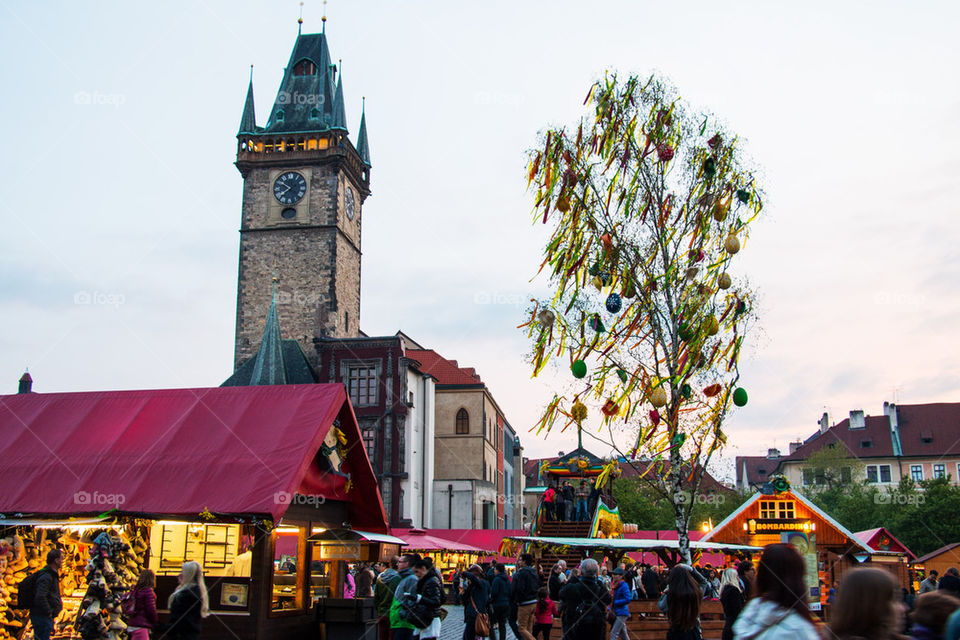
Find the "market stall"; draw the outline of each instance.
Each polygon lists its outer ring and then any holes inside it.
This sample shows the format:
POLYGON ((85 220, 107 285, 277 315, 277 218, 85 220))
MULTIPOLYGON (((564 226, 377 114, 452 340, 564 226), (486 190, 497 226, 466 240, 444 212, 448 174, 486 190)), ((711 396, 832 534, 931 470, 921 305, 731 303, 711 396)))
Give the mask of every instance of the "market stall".
POLYGON ((757 493, 702 538, 701 542, 720 542, 734 544, 745 544, 761 547, 774 543, 786 542, 795 545, 806 561, 806 579, 810 592, 810 608, 819 612, 826 598, 825 588, 840 581, 847 570, 869 560, 877 552, 797 491, 790 488, 786 481, 781 478, 774 482, 773 494, 757 493))
MULTIPOLYGON (((118 601, 144 567, 157 573, 158 606, 164 606, 185 560, 199 561, 206 576, 212 614, 204 623, 202 638, 313 638, 326 625, 317 602, 338 600, 344 580, 310 538, 330 530, 361 530, 372 536, 387 534, 386 519, 357 425, 343 386, 330 384, 59 394, 26 394, 0 397, 6 411, 0 414, 0 432, 7 434, 1 443, 0 538, 9 539, 3 599, 8 602, 22 576, 39 567, 46 549, 56 546, 66 551, 62 584, 66 608, 57 625, 56 637, 113 640, 120 628, 118 601)), ((31 637, 26 617, 0 604, 1 637, 31 637)), ((359 553, 370 553, 368 540, 355 545, 359 553)))

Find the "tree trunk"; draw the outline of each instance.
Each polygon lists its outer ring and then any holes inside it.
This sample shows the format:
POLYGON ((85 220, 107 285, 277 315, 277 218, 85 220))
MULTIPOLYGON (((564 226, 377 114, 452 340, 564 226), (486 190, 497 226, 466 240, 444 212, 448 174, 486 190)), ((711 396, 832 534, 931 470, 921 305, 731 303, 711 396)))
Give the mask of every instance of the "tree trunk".
POLYGON ((679 446, 673 446, 671 450, 669 477, 672 489, 672 494, 678 537, 678 550, 682 562, 692 566, 691 558, 690 543, 686 513, 687 507, 684 498, 682 487, 682 460, 679 446))

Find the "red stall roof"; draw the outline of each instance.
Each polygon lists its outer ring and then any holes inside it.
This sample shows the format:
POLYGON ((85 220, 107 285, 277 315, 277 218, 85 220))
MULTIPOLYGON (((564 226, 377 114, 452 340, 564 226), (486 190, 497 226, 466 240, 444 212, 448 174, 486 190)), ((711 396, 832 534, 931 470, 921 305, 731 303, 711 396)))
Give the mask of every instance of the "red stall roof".
POLYGON ((278 522, 290 505, 286 497, 299 493, 347 502, 352 527, 369 531, 387 532, 386 517, 355 418, 342 384, 293 385, 12 395, 0 396, 0 514, 78 515, 100 513, 116 508, 118 513, 198 517, 199 513, 268 515, 278 522), (335 418, 347 440, 348 457, 338 472, 330 469, 320 450, 335 418))
POLYGON ((463 536, 459 536, 453 533, 460 530, 416 529, 392 528, 391 534, 406 541, 408 551, 440 551, 444 550, 456 553, 478 553, 493 552, 497 548, 481 548, 465 541, 463 536))

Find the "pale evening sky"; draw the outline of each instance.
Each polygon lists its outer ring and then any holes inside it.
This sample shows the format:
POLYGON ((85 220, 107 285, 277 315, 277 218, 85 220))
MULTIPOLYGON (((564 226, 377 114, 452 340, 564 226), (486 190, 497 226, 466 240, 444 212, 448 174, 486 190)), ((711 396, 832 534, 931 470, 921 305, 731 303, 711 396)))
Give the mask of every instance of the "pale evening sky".
MULTIPOLYGON (((532 457, 570 449, 571 436, 528 434, 553 386, 567 384, 569 375, 530 381, 521 324, 526 303, 545 283, 534 280, 545 230, 531 223, 531 196, 525 189, 525 153, 543 127, 575 122, 589 84, 606 70, 666 74, 692 104, 712 110, 743 138, 743 148, 760 168, 768 208, 737 262, 760 293, 760 333, 741 367, 751 403, 730 417, 727 456, 758 453, 810 434, 824 409, 837 421, 853 408, 880 414, 885 399, 905 404, 957 400, 960 389, 958 215, 960 211, 960 5, 949 2, 474 2, 333 2, 328 5, 327 33, 333 57, 341 59, 351 139, 359 125, 361 97, 366 95, 373 190, 363 209, 362 327, 373 336, 399 330, 482 374, 532 457)), ((38 392, 219 385, 232 371, 241 177, 232 164, 250 64, 254 64, 258 124, 264 124, 296 35, 298 2, 0 2, 0 108, 4 145, 0 170, 0 393, 13 393, 24 367, 29 367, 38 392), (92 304, 74 303, 84 291, 92 304)), ((304 33, 321 30, 322 3, 312 0, 304 7, 304 33)))

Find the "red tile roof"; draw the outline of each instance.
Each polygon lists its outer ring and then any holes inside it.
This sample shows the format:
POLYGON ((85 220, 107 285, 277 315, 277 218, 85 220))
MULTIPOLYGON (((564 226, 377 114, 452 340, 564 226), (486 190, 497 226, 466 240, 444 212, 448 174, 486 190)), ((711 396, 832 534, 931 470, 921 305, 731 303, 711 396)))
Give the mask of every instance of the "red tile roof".
POLYGON ((743 472, 746 465, 746 486, 759 486, 766 482, 779 466, 780 458, 772 459, 765 456, 738 456, 735 458, 737 486, 744 484, 743 472))
POLYGON ((947 455, 960 455, 960 403, 935 403, 916 405, 900 405, 896 406, 900 433, 900 438, 904 456, 947 455), (929 444, 922 441, 925 436, 929 436, 932 440, 929 444))
POLYGON ((484 384, 473 368, 460 368, 455 360, 448 360, 432 350, 421 350, 407 349, 405 356, 420 363, 420 370, 435 377, 438 385, 478 385, 484 384))
MULTIPOLYGON (((903 456, 960 455, 960 403, 935 403, 915 405, 893 405, 896 412, 901 446, 903 456)), ((866 416, 863 429, 850 429, 850 419, 846 418, 823 433, 817 432, 792 454, 781 458, 781 460, 794 461, 804 460, 817 451, 830 444, 843 446, 856 458, 890 457, 895 456, 889 416, 866 416)))

